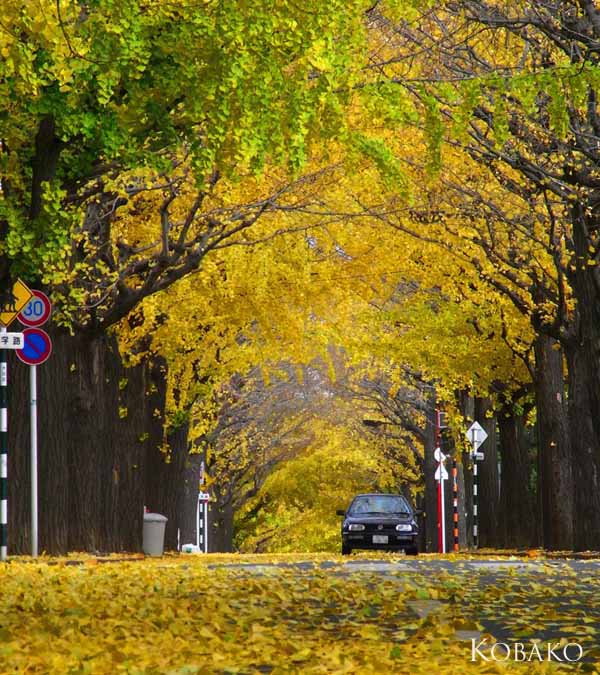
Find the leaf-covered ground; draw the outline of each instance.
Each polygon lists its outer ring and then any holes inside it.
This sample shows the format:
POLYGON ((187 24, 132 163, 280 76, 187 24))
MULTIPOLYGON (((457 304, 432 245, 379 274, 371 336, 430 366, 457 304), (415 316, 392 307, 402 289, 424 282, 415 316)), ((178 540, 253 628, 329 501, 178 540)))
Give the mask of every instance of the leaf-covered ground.
POLYGON ((440 559, 370 556, 365 554, 346 559, 325 556, 194 556, 99 563, 92 559, 74 565, 72 560, 30 562, 22 559, 0 566, 0 672, 52 674, 117 673, 191 675, 208 673, 329 673, 598 672, 600 635, 600 564, 592 562, 565 563, 537 561, 502 569, 493 563, 478 568, 467 559, 440 559), (585 648, 585 660, 576 664, 471 661, 471 637, 484 638, 487 634, 501 640, 575 640, 585 648))

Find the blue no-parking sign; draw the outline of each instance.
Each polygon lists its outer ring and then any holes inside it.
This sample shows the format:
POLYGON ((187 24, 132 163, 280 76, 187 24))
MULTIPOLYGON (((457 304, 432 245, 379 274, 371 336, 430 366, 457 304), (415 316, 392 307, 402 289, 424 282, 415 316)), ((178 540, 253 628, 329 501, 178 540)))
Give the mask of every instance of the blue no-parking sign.
POLYGON ((16 351, 18 358, 23 362, 29 365, 38 365, 46 361, 50 355, 52 350, 52 343, 50 337, 44 330, 37 328, 27 328, 23 330, 24 340, 24 345, 22 349, 16 351))

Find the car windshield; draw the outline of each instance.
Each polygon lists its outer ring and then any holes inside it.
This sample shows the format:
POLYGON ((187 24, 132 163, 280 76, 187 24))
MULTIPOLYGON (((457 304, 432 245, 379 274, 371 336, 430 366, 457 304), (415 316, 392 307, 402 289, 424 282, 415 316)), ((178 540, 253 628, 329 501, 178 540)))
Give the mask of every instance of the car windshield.
POLYGON ((359 514, 410 514, 410 508, 406 500, 402 496, 384 495, 363 495, 355 498, 351 506, 349 511, 352 515, 359 514))

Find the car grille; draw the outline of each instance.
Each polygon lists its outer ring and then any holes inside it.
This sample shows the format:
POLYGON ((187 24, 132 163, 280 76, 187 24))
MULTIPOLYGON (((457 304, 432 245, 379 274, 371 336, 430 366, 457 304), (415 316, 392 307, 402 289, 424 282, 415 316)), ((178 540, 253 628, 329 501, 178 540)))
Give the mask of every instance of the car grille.
POLYGON ((395 533, 396 535, 395 524, 384 524, 383 528, 379 530, 379 525, 370 523, 365 525, 365 531, 370 533, 379 534, 386 534, 390 535, 395 533))

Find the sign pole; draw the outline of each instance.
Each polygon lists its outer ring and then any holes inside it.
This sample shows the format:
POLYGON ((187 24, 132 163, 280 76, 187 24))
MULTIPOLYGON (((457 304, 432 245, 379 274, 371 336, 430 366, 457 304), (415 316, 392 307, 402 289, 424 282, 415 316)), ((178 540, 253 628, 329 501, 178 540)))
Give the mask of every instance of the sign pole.
POLYGON ((476 550, 478 547, 478 466, 477 462, 484 459, 484 454, 478 450, 486 439, 488 435, 484 428, 475 420, 467 431, 467 437, 472 446, 473 472, 473 498, 472 502, 473 506, 473 545, 476 550))
MULTIPOLYGON (((437 495, 438 499, 438 552, 443 552, 442 518, 442 504, 443 492, 442 483, 443 479, 442 474, 442 459, 440 453, 439 457, 438 468, 440 474, 439 478, 437 495)), ((440 449, 440 415, 439 410, 435 409, 435 445, 436 449, 440 449)))
MULTIPOLYGON (((444 479, 443 475, 440 475, 440 482, 441 490, 440 488, 441 502, 441 539, 442 543, 441 552, 445 554, 446 552, 446 538, 445 515, 445 502, 444 483, 444 479)), ((442 463, 439 464, 442 466, 442 463)))
POLYGON ((478 467, 476 453, 480 445, 477 432, 479 430, 475 427, 471 427, 471 441, 473 448, 473 545, 476 550, 478 547, 478 467))
MULTIPOLYGON (((0 349, 0 561, 7 561, 8 539, 8 427, 8 374, 7 349, 0 349)), ((6 333, 6 326, 0 326, 0 335, 6 333)))
POLYGON ((454 552, 459 552, 458 505, 458 492, 457 469, 457 465, 456 456, 454 455, 452 459, 453 492, 453 548, 454 552))
POLYGON ((474 460, 473 467, 473 544, 475 549, 479 548, 478 547, 478 473, 477 460, 474 460))
POLYGON ((477 435, 477 428, 472 427, 470 430, 471 432, 471 441, 473 448, 473 510, 472 508, 473 516, 473 545, 476 550, 478 547, 478 470, 477 459, 475 455, 479 446, 477 435))
POLYGON ((18 315, 19 321, 27 327, 24 331, 24 341, 23 348, 17 351, 17 357, 24 363, 29 365, 30 395, 30 472, 31 494, 31 557, 37 557, 39 550, 38 486, 38 430, 37 407, 37 365, 45 362, 50 355, 52 348, 52 342, 47 333, 39 328, 48 320, 51 314, 52 307, 49 299, 43 292, 36 289, 31 291, 32 297, 18 315))
MULTIPOLYGON (((442 552, 442 543, 441 524, 441 520, 442 516, 441 511, 441 476, 438 480, 437 493, 438 505, 438 552, 442 552)), ((441 467, 441 464, 437 465, 441 467)))
POLYGON ((38 455, 37 418, 37 366, 32 364, 29 368, 30 372, 30 397, 31 401, 30 418, 31 446, 31 539, 32 557, 38 557, 38 455))

